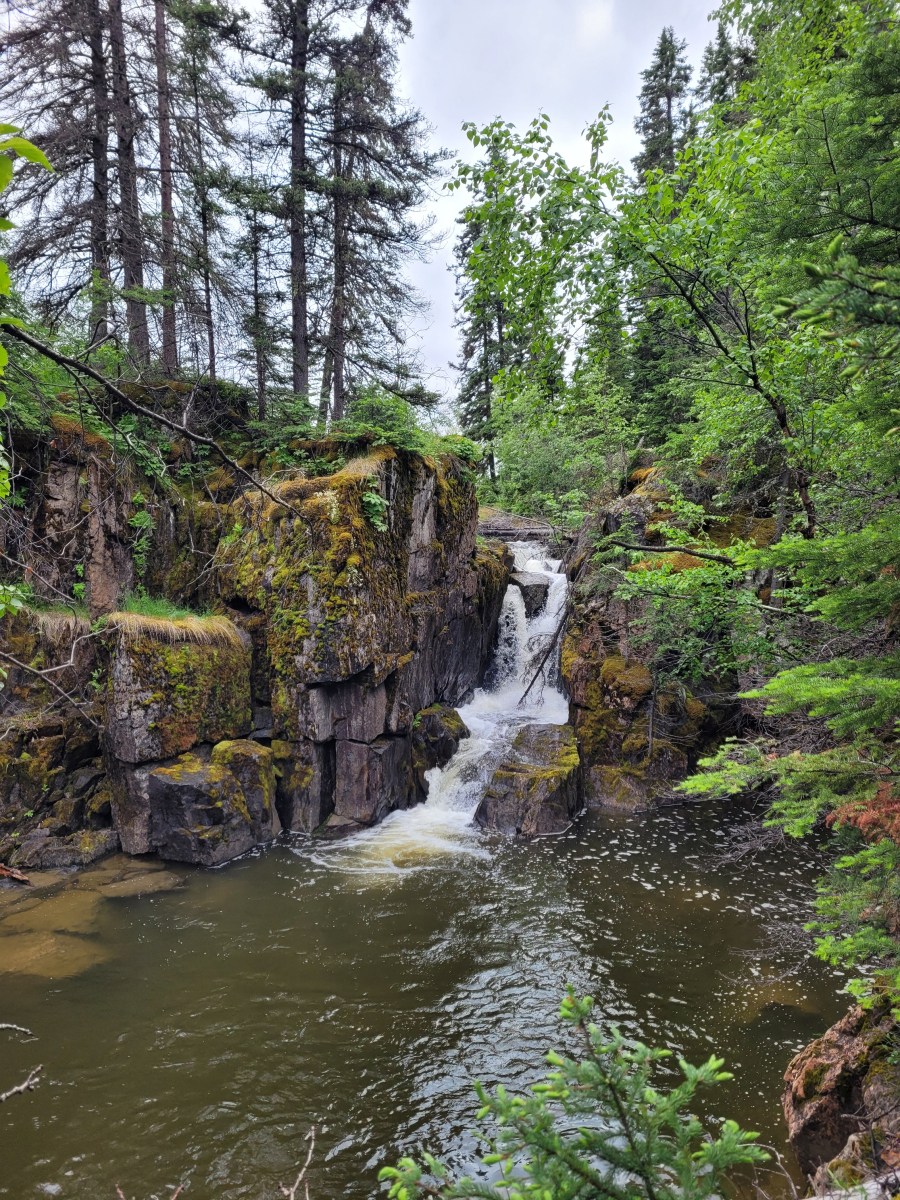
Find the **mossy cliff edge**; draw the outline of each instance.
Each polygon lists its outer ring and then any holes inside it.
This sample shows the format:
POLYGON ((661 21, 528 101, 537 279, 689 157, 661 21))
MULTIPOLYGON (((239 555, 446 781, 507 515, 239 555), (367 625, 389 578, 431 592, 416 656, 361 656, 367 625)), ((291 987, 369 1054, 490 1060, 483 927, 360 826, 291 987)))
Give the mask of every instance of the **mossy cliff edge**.
MULTIPOLYGON (((21 866, 75 865, 114 847, 214 865, 285 829, 344 833, 425 798, 427 769, 446 761, 467 731, 452 710, 480 681, 489 660, 509 573, 502 556, 476 544, 477 506, 471 473, 452 453, 436 459, 380 446, 362 447, 333 473, 309 478, 301 469, 266 480, 264 491, 241 491, 214 478, 203 499, 168 494, 156 503, 152 544, 141 566, 117 561, 113 577, 91 576, 91 613, 54 633, 37 611, 5 620, 3 644, 27 665, 62 664, 57 678, 79 709, 23 670, 9 674, 0 699, 8 732, 0 749, 0 859, 21 866), (169 620, 112 611, 138 573, 152 593, 211 612, 209 617, 169 620)), ((43 465, 41 500, 28 519, 43 529, 56 509, 93 503, 77 489, 88 459, 103 450, 82 444, 76 455, 65 440, 43 465), (57 486, 75 467, 74 487, 57 486)), ((101 535, 127 548, 136 480, 120 485, 101 535)), ((77 565, 59 562, 54 578, 78 577, 77 565)), ((78 543, 73 552, 90 562, 91 548, 78 543)))
MULTIPOLYGON (((560 675, 570 703, 570 722, 575 729, 582 764, 584 801, 590 807, 635 811, 664 796, 735 729, 742 715, 737 704, 728 697, 738 690, 736 678, 675 678, 654 664, 659 648, 649 636, 637 636, 645 616, 643 602, 622 600, 616 592, 622 569, 606 577, 596 549, 614 536, 637 548, 648 547, 647 561, 633 565, 630 570, 651 570, 664 565, 677 574, 701 566, 700 560, 689 553, 658 553, 663 540, 658 528, 672 517, 664 469, 648 465, 633 471, 623 495, 610 499, 582 529, 567 558, 573 584, 571 613, 561 645, 560 675)), ((773 537, 774 520, 736 512, 726 521, 717 519, 712 536, 718 547, 726 548, 736 538, 761 544, 773 537)))

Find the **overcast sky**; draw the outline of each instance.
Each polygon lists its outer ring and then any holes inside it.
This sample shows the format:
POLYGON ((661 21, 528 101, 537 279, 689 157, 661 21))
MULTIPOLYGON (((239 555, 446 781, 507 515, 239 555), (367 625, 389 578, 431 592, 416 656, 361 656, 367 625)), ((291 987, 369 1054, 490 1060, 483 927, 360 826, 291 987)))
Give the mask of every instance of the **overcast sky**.
MULTIPOLYGON (((541 109, 550 116, 553 138, 566 158, 583 160, 581 132, 607 102, 614 116, 607 157, 627 163, 638 149, 633 126, 642 69, 647 66, 662 26, 672 24, 677 36, 688 39, 688 60, 698 69, 704 47, 714 36, 714 27, 707 19, 712 0, 410 0, 413 35, 401 52, 401 90, 433 125, 435 142, 468 159, 473 153, 460 128, 464 120, 485 124, 498 115, 523 129, 541 109)), ((453 327, 453 277, 447 268, 451 258, 454 217, 464 199, 458 193, 435 204, 439 228, 452 231, 428 264, 413 264, 409 273, 413 283, 431 300, 431 314, 418 333, 434 390, 452 394, 456 378, 446 364, 457 357, 457 334, 453 327)))

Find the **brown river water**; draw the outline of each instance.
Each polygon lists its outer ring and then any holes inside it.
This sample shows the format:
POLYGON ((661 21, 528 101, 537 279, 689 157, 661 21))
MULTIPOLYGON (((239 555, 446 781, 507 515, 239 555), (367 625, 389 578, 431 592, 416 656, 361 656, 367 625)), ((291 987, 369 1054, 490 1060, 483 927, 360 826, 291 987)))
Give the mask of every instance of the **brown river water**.
MULTIPOLYGON (((115 1200, 117 1184, 128 1199, 167 1198, 179 1184, 196 1200, 274 1200, 305 1158, 309 1126, 317 1127, 309 1197, 375 1197, 378 1168, 423 1145, 461 1170, 474 1160, 474 1080, 522 1088, 541 1077, 545 1050, 566 1045, 555 1015, 566 984, 597 998, 596 1016, 649 1043, 669 1047, 695 1063, 719 1052, 736 1078, 706 1095, 707 1116, 732 1117, 789 1156, 780 1109, 781 1077, 792 1054, 846 1011, 842 976, 792 950, 756 962, 742 953, 759 945, 768 922, 807 920, 813 882, 822 865, 813 847, 791 845, 728 865, 714 864, 740 814, 726 806, 669 809, 641 816, 593 815, 561 836, 524 843, 486 837, 470 827, 476 797, 516 728, 528 720, 565 720, 565 705, 551 688, 528 710, 515 710, 527 639, 540 629, 525 620, 517 594, 508 600, 497 685, 461 710, 473 734, 448 767, 433 776, 429 802, 343 844, 278 844, 211 872, 116 856, 38 896, 0 890, 0 1019, 32 1029, 35 1042, 0 1036, 0 1092, 20 1081, 37 1062, 45 1065, 41 1086, 0 1106, 0 1196, 115 1200)), ((565 592, 556 588, 544 619, 550 622, 565 592)))

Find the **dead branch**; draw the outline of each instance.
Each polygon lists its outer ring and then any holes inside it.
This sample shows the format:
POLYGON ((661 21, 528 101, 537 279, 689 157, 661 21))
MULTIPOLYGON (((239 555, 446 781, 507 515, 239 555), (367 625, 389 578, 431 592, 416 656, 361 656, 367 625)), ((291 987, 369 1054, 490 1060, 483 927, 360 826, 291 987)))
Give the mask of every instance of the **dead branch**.
MULTIPOLYGON (((283 1196, 290 1200, 297 1200, 297 1195, 299 1187, 305 1176, 312 1159, 315 1143, 315 1126, 312 1126, 306 1137, 310 1144, 306 1160, 298 1175, 293 1187, 289 1189, 283 1184, 279 1185, 283 1196)), ((308 1198, 308 1183, 305 1191, 308 1198)))
POLYGON ((9 1030, 17 1032, 31 1038, 36 1038, 36 1035, 28 1029, 11 1023, 0 1023, 0 1030, 9 1030))
MULTIPOLYGON (((20 871, 0 863, 0 877, 9 878, 16 882, 31 886, 33 886, 30 879, 20 871)), ((0 1029, 13 1027, 0 1024, 0 1029)))
POLYGON ((733 559, 725 556, 680 546, 665 546, 659 547, 633 544, 613 539, 607 539, 607 543, 618 547, 638 552, 665 553, 683 553, 694 557, 701 558, 731 566, 736 565, 733 559))
POLYGON ((52 679, 48 677, 47 672, 24 663, 0 649, 0 658, 20 669, 35 675, 44 681, 51 688, 72 705, 94 728, 99 730, 101 726, 87 711, 83 709, 77 700, 52 679))
POLYGON ((162 425, 194 443, 214 450, 226 465, 272 501, 302 519, 304 515, 288 501, 280 498, 265 487, 263 483, 229 456, 215 439, 206 437, 173 420, 134 401, 113 382, 89 365, 56 350, 16 326, 3 326, 8 334, 72 373, 88 377, 105 389, 108 395, 134 415, 162 425))
POLYGON ((24 1082, 0 1094, 0 1103, 4 1102, 8 1099, 16 1095, 21 1094, 27 1091, 33 1091, 40 1081, 40 1074, 43 1069, 42 1065, 38 1065, 29 1074, 24 1082))

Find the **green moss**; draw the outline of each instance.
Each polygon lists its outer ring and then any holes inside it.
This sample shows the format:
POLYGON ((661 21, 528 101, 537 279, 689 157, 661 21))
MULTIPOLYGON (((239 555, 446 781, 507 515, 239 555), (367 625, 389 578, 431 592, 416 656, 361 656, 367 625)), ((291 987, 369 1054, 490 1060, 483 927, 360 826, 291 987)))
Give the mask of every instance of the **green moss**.
POLYGON ((651 693, 653 684, 651 673, 647 667, 638 663, 628 664, 622 656, 612 656, 604 660, 601 670, 601 679, 605 687, 619 696, 635 701, 639 701, 651 693))
POLYGON ((819 1061, 814 1063, 808 1067, 803 1076, 801 1083, 801 1091, 804 1099, 809 1100, 817 1094, 829 1070, 828 1063, 819 1061))
POLYGON ((188 643, 163 643, 152 638, 123 636, 115 652, 127 654, 138 686, 156 699, 159 715, 151 725, 159 740, 159 757, 170 757, 188 749, 199 741, 214 741, 249 728, 252 720, 249 683, 251 655, 243 646, 188 643))

